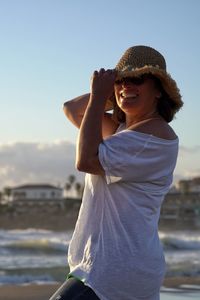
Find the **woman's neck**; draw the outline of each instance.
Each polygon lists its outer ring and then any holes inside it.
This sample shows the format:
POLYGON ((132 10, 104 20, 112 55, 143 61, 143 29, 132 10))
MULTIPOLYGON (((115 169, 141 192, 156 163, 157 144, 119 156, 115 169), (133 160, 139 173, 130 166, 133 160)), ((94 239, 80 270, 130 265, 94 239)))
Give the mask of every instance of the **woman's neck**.
POLYGON ((158 112, 152 112, 154 113, 150 113, 142 115, 134 115, 136 116, 130 115, 126 115, 126 128, 127 128, 141 122, 153 119, 162 119, 162 118, 159 114, 158 112))

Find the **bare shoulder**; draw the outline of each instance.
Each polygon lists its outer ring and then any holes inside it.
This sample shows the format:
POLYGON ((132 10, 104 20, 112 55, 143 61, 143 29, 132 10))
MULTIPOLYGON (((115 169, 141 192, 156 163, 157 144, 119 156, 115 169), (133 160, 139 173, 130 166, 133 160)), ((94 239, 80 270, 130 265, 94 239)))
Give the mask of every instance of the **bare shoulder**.
POLYGON ((142 122, 138 123, 128 129, 148 134, 151 134, 157 137, 168 140, 173 140, 177 138, 177 136, 173 129, 172 128, 167 122, 162 119, 151 119, 153 120, 149 120, 142 122))

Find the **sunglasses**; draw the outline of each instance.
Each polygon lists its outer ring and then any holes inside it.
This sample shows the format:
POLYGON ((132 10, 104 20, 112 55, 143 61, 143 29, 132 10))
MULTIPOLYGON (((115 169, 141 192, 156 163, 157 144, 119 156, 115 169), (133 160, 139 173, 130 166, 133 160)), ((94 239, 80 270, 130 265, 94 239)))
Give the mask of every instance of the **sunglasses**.
POLYGON ((146 74, 141 76, 135 77, 126 77, 119 80, 116 80, 115 83, 117 85, 125 84, 127 83, 131 83, 139 86, 140 85, 141 85, 148 79, 152 78, 152 76, 146 75, 146 74))

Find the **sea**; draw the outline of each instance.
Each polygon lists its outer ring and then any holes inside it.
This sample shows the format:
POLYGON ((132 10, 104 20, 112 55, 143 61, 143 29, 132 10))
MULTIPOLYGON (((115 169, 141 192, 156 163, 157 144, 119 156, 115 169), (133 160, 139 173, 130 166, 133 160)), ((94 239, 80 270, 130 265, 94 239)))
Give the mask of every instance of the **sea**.
MULTIPOLYGON (((0 285, 15 284, 21 285, 28 284, 48 284, 65 281, 69 270, 67 260, 67 252, 70 240, 72 236, 73 231, 63 232, 57 232, 41 229, 28 229, 24 230, 0 230, 0 285)), ((200 230, 178 230, 176 231, 159 231, 160 239, 163 245, 167 267, 167 277, 180 276, 195 277, 200 276, 200 230)), ((200 286, 185 286, 180 289, 175 289, 161 288, 162 295, 161 300, 170 299, 200 299, 200 286), (173 297, 168 298, 170 292, 173 297)))

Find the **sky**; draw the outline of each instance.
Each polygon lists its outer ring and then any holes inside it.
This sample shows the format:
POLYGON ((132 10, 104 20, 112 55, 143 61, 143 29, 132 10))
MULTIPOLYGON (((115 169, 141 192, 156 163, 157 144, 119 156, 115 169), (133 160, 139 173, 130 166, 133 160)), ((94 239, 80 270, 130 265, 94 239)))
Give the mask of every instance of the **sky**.
POLYGON ((81 181, 84 174, 77 173, 74 167, 75 151, 75 146, 78 130, 68 122, 62 111, 62 103, 84 93, 89 92, 90 78, 94 70, 101 68, 114 68, 121 56, 128 47, 135 45, 147 45, 155 48, 163 54, 166 60, 168 71, 176 81, 183 98, 184 106, 171 125, 179 137, 180 143, 180 151, 174 179, 178 180, 182 178, 191 178, 200 175, 200 142, 199 137, 200 119, 199 115, 200 109, 199 92, 200 82, 198 73, 200 68, 200 0, 194 0, 150 0, 137 1, 133 0, 83 0, 0 0, 0 115, 0 188, 30 182, 44 181, 62 185, 66 181, 69 174, 75 174, 81 181))

